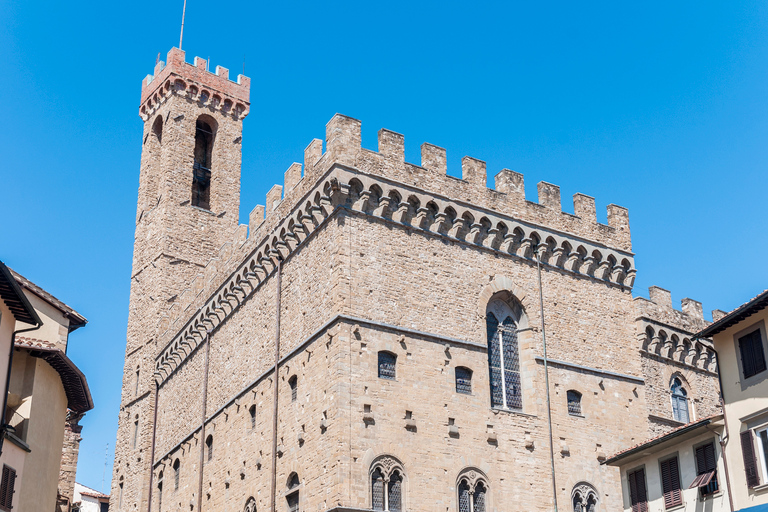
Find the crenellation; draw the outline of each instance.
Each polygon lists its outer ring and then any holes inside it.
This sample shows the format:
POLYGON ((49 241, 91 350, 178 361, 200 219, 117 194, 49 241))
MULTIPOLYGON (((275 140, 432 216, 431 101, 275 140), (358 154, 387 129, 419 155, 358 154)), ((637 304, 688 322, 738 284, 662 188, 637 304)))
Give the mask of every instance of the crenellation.
POLYGON ((560 192, 560 187, 556 185, 542 181, 537 184, 538 198, 538 203, 543 206, 550 208, 558 212, 562 211, 560 192))
POLYGON ((712 313, 712 322, 716 322, 724 317, 728 314, 728 312, 718 309, 714 309, 716 310, 712 310, 711 315, 712 313))
POLYGON ((333 161, 344 164, 354 165, 361 150, 361 123, 359 120, 346 116, 337 113, 328 123, 326 127, 326 152, 333 161))
POLYGON ((427 170, 443 176, 447 174, 447 151, 443 148, 426 142, 421 145, 421 167, 427 170))
POLYGON ((584 221, 597 224, 595 198, 579 193, 573 195, 574 213, 575 215, 584 221))
POLYGON ((229 79, 229 70, 226 68, 217 65, 215 69, 215 74, 220 77, 224 79, 229 79))
POLYGON ((296 186, 300 182, 302 178, 302 165, 299 163, 293 163, 285 172, 284 176, 284 180, 285 194, 288 195, 296 186))
POLYGON ((462 179, 469 184, 475 187, 483 189, 483 190, 487 188, 487 181, 486 162, 469 156, 462 157, 462 179))
POLYGON ((704 320, 702 303, 698 301, 688 298, 683 298, 681 302, 682 312, 690 317, 703 322, 704 320))
POLYGON ((609 204, 607 207, 607 221, 609 226, 620 232, 624 232, 628 234, 630 230, 629 225, 628 211, 626 208, 613 204, 609 204))
POLYGON ((283 187, 279 185, 275 184, 268 192, 266 196, 267 216, 271 216, 273 211, 278 207, 282 200, 282 193, 283 187))
POLYGON ((253 238, 259 227, 264 221, 265 217, 265 205, 256 205, 251 211, 249 215, 249 238, 253 238))
POLYGON ((315 138, 310 143, 304 150, 304 167, 305 175, 307 175, 314 172, 315 166, 323 155, 323 140, 315 138))
POLYGON ((649 289, 649 297, 651 302, 664 309, 668 310, 672 310, 673 308, 671 296, 671 292, 670 291, 657 286, 650 286, 649 289))
POLYGON ((497 173, 494 182, 495 190, 508 196, 514 201, 515 199, 519 204, 525 201, 524 178, 523 174, 507 169, 503 169, 497 173))
POLYGON ((386 159, 391 160, 396 163, 401 163, 405 161, 404 156, 404 135, 382 128, 378 133, 378 152, 386 159))

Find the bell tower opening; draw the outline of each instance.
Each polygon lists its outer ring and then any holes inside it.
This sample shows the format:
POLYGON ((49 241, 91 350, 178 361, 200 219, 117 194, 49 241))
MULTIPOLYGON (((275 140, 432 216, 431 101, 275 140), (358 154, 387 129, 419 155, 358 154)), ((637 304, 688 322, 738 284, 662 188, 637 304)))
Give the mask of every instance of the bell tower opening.
POLYGON ((191 201, 192 205, 206 210, 210 210, 210 195, 212 156, 216 122, 208 116, 200 116, 196 123, 192 188, 192 197, 191 201))

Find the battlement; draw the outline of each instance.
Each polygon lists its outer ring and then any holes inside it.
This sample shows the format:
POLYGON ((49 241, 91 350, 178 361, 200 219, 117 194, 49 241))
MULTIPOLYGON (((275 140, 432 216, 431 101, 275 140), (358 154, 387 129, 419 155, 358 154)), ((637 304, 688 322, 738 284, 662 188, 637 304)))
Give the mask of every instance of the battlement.
POLYGON ((207 60, 195 56, 193 65, 185 62, 185 52, 177 48, 172 48, 167 55, 167 62, 160 61, 155 65, 154 74, 146 76, 142 83, 140 114, 142 118, 147 119, 169 93, 185 94, 191 99, 241 118, 246 116, 249 108, 250 86, 250 78, 239 74, 236 81, 229 80, 229 69, 217 65, 214 73, 209 72, 207 60))
POLYGON ((638 297, 634 299, 638 310, 639 316, 660 323, 685 331, 692 334, 704 328, 707 324, 703 314, 703 310, 701 302, 688 298, 681 299, 681 310, 674 309, 671 297, 671 291, 652 285, 649 289, 649 298, 638 297))

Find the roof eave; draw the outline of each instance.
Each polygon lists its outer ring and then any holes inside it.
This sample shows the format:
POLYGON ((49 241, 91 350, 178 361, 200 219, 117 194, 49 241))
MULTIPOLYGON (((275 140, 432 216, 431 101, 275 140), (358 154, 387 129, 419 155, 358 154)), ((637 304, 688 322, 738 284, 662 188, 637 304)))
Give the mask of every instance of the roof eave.
POLYGON ((0 263, 0 279, 6 282, 12 297, 3 297, 3 301, 14 300, 18 302, 18 306, 23 311, 19 318, 14 312, 14 318, 22 322, 35 326, 41 326, 42 322, 34 308, 29 301, 14 275, 12 270, 7 267, 1 260, 0 263))
POLYGON ((768 307, 768 289, 755 298, 738 308, 694 335, 695 338, 710 337, 723 331, 752 315, 768 307))

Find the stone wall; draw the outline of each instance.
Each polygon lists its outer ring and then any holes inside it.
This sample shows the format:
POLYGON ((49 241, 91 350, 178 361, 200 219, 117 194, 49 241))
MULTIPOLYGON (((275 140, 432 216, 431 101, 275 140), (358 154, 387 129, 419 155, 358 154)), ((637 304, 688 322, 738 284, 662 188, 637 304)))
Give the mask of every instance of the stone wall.
POLYGON ((60 509, 64 511, 69 511, 69 506, 73 501, 78 458, 82 427, 78 423, 82 416, 74 414, 70 411, 65 422, 64 438, 59 476, 58 493, 58 502, 64 506, 60 509))

